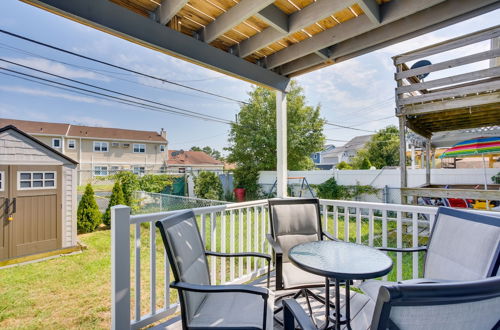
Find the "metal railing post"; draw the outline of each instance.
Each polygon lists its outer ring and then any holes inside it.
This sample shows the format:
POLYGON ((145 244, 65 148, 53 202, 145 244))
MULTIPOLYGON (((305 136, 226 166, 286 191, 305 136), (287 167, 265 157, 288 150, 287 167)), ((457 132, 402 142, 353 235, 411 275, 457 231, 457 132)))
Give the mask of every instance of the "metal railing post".
POLYGON ((111 208, 111 283, 112 288, 111 293, 111 329, 115 330, 122 329, 130 329, 131 322, 130 303, 130 208, 127 206, 119 205, 111 208))

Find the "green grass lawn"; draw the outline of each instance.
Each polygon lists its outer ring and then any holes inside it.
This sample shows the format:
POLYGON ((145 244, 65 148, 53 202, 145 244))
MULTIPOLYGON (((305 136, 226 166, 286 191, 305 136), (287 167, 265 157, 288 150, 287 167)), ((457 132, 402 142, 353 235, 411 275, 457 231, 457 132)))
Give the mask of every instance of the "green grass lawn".
MULTIPOLYGON (((60 329, 73 328, 91 329, 110 328, 110 230, 103 230, 93 233, 79 236, 79 240, 89 247, 82 253, 0 270, 0 329, 25 329, 48 328, 60 329)), ((149 226, 143 224, 141 231, 141 314, 147 314, 149 310, 150 263, 149 252, 149 226)), ((157 309, 165 306, 164 249, 158 232, 156 236, 157 272, 157 309)), ((243 213, 243 250, 247 251, 247 220, 254 231, 254 212, 243 213)), ((404 254, 403 259, 403 278, 412 278, 411 254, 404 254)), ((217 224, 217 251, 221 250, 222 218, 220 214, 216 218, 217 224)), ((235 252, 239 251, 239 231, 238 214, 235 213, 235 252)), ((227 213, 225 239, 227 251, 229 251, 230 217, 227 213)), ((368 242, 368 221, 362 221, 362 242, 368 242)), ((132 290, 132 310, 134 310, 134 262, 131 266, 132 290)), ((207 216, 206 225, 207 249, 210 249, 210 223, 207 216)), ((396 236, 391 231, 388 236, 388 246, 395 246, 396 236)), ((350 236, 353 237, 356 229, 355 220, 350 220, 350 236)), ((230 264, 229 259, 225 261, 226 279, 229 279, 230 264)), ((173 289, 168 301, 171 303, 177 300, 177 293, 173 289)), ((411 236, 403 235, 404 246, 410 246, 411 236)), ((381 234, 381 225, 375 222, 375 237, 381 234)), ((217 258, 218 280, 223 263, 221 259, 217 258)), ((339 237, 343 238, 344 229, 342 220, 339 224, 339 237)), ((239 259, 235 258, 235 273, 237 277, 239 259)), ((248 261, 245 257, 242 261, 245 272, 248 261)), ((395 280, 395 269, 389 276, 389 280, 395 280)), ((257 244, 262 244, 264 238, 259 234, 257 244)), ((328 230, 333 231, 333 225, 330 218, 328 230)), ((251 250, 255 243, 251 234, 251 250)), ((133 226, 131 226, 131 241, 134 234, 133 226)), ((420 273, 422 261, 423 254, 420 254, 420 273)), ((393 225, 389 223, 389 229, 393 231, 393 225)), ((425 244, 426 239, 422 239, 420 244, 425 244)), ((390 254, 395 261, 395 254, 390 254)), ((250 259, 250 266, 255 263, 250 259)), ((259 213, 259 227, 261 218, 259 213)), ((259 233, 263 233, 260 226, 259 233)))

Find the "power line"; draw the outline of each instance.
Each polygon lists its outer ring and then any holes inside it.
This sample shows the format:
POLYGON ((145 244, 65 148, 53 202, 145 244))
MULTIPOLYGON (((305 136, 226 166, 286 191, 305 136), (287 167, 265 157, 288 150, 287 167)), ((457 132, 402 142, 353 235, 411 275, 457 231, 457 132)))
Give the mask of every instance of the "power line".
MULTIPOLYGON (((187 93, 158 86, 149 85, 141 82, 128 79, 121 77, 117 77, 116 75, 136 76, 135 74, 131 74, 88 67, 89 66, 79 65, 56 59, 51 57, 39 55, 10 45, 5 44, 0 42, 0 47, 17 53, 28 55, 38 58, 66 65, 80 69, 82 69, 94 72, 103 77, 111 78, 116 79, 138 85, 179 94, 200 98, 221 102, 228 103, 234 103, 231 101, 189 93, 187 93), (103 75, 103 72, 108 73, 103 75)), ((215 77, 213 78, 206 78, 206 80, 218 79, 221 77, 215 77)), ((194 81, 203 81, 204 79, 191 80, 194 81)), ((187 80, 182 82, 187 82, 187 80)), ((182 81, 175 81, 180 82, 182 81)))
POLYGON ((340 128, 349 129, 359 131, 372 133, 376 133, 376 131, 374 131, 362 129, 342 125, 330 123, 331 122, 325 122, 326 125, 334 126, 340 128))
POLYGON ((195 91, 206 94, 232 101, 242 104, 247 104, 249 103, 239 100, 235 99, 193 87, 155 76, 134 70, 130 69, 117 65, 101 60, 87 56, 74 52, 55 46, 39 41, 17 34, 1 29, 0 28, 0 33, 1 33, 39 45, 68 54, 92 61, 115 68, 156 80, 195 91))
POLYGON ((89 87, 117 94, 123 96, 136 99, 147 102, 183 111, 189 112, 195 114, 199 114, 218 120, 224 120, 224 119, 217 117, 179 108, 166 104, 150 100, 124 93, 116 91, 102 87, 91 84, 86 83, 73 79, 62 76, 42 70, 11 61, 0 58, 0 62, 1 61, 12 64, 38 72, 53 76, 62 79, 83 85, 89 87))
MULTIPOLYGON (((65 87, 79 91, 97 95, 109 98, 116 102, 117 100, 121 103, 125 102, 130 105, 131 104, 136 105, 142 108, 155 109, 165 112, 177 114, 185 116, 223 123, 230 124, 231 122, 222 118, 215 117, 206 115, 192 111, 173 106, 167 105, 162 105, 169 109, 167 109, 144 103, 131 100, 125 99, 111 95, 74 86, 51 80, 21 72, 4 68, 0 68, 0 70, 8 71, 16 74, 29 77, 65 87)), ((133 96, 126 96, 133 99, 138 99, 133 96)), ((23 78, 13 75, 9 75, 18 78, 23 78)), ((52 87, 58 87, 53 85, 52 85, 52 87)), ((151 101, 146 101, 151 103, 151 101)))

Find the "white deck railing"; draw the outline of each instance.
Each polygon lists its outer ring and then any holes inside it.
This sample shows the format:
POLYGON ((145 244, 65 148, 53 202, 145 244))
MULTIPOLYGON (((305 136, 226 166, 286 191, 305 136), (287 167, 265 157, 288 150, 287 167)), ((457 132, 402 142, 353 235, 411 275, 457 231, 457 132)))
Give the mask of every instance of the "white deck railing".
MULTIPOLYGON (((130 208, 123 206, 112 207, 112 329, 140 328, 157 321, 175 312, 178 306, 176 301, 177 293, 169 289, 170 277, 169 263, 154 222, 180 211, 175 211, 136 215, 130 215, 130 208)), ((428 235, 438 208, 406 205, 357 202, 334 200, 320 200, 323 226, 337 238, 378 247, 415 247, 419 245, 419 240, 428 235)), ((223 252, 234 252, 247 251, 271 253, 270 249, 265 239, 265 234, 269 232, 269 222, 267 212, 267 200, 256 201, 198 208, 193 210, 197 216, 203 239, 208 250, 223 252)), ((212 283, 233 283, 244 282, 264 273, 266 269, 265 261, 254 258, 209 258, 212 283)), ((395 279, 416 278, 419 274, 419 256, 415 253, 410 262, 404 262, 402 254, 397 252, 395 260, 395 279)))

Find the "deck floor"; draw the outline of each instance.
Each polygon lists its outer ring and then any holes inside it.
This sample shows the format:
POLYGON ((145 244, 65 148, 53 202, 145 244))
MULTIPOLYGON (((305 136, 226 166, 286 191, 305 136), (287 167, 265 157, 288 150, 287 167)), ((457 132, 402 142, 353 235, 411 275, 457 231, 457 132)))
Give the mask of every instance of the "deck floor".
MULTIPOLYGON (((366 296, 351 289, 351 330, 364 330, 369 329, 374 307, 374 303, 366 296)), ((322 325, 325 319, 324 314, 325 312, 324 305, 311 298, 310 300, 315 320, 317 325, 322 325)), ((157 330, 163 329, 167 330, 179 330, 183 328, 179 317, 151 328, 157 330)), ((343 287, 340 289, 341 295, 341 313, 344 314, 345 310, 345 291, 343 287)), ((264 276, 252 282, 255 285, 265 287, 266 285, 266 277, 264 276)), ((277 298, 284 294, 296 292, 298 290, 286 290, 275 294, 277 298)), ((324 295, 324 288, 318 288, 310 290, 322 296, 324 295)), ((297 299, 304 309, 307 310, 306 302, 304 298, 297 299)), ((275 279, 274 274, 271 278, 271 289, 274 288, 274 281, 275 279)), ((275 322, 274 329, 281 330, 282 326, 275 322)), ((334 293, 333 288, 330 291, 331 297, 331 301, 334 301, 334 293)), ((342 329, 347 329, 347 327, 343 325, 342 329)), ((281 315, 276 316, 281 320, 281 315)))

